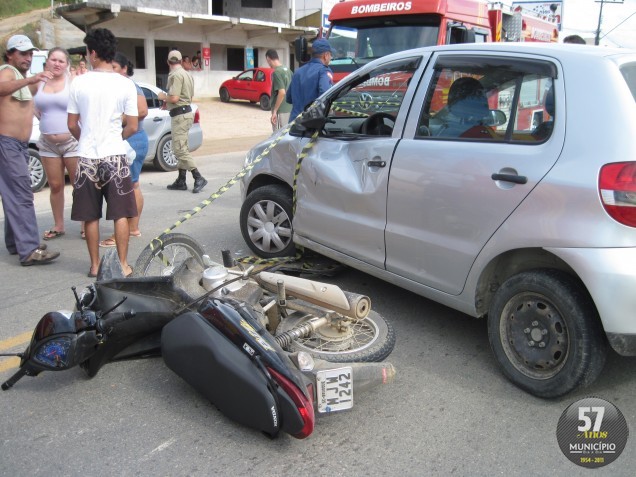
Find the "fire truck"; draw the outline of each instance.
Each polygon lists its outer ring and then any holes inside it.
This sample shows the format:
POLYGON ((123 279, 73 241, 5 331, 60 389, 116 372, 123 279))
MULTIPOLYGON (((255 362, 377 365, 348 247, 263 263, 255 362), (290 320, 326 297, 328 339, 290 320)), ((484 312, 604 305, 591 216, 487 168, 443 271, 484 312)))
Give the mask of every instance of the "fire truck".
POLYGON ((483 0, 342 0, 334 5, 329 15, 329 28, 324 36, 329 39, 331 45, 337 52, 330 65, 336 81, 375 58, 403 50, 425 46, 449 44, 500 41, 527 41, 556 42, 558 38, 557 24, 516 7, 512 9, 499 2, 487 2, 483 0))

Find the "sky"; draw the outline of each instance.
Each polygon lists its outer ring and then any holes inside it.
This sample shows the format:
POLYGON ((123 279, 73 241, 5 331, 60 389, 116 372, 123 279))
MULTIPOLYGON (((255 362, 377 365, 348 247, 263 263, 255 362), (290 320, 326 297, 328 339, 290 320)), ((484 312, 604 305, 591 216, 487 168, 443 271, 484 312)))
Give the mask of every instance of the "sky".
MULTIPOLYGON (((603 11, 601 27, 601 37, 600 46, 618 46, 636 49, 636 0, 624 0, 622 4, 605 2, 603 6, 603 11)), ((600 0, 563 0, 563 24, 560 39, 569 34, 578 34, 587 39, 593 39, 597 30, 600 6, 600 0)))

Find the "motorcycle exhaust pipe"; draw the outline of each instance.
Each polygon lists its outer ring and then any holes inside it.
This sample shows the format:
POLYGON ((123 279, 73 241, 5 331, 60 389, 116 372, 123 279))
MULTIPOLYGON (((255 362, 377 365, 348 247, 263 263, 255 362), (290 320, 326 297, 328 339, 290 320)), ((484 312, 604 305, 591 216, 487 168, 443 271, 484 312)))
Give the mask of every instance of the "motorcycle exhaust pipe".
POLYGON ((371 309, 371 303, 370 298, 366 296, 344 291, 335 285, 289 276, 267 272, 259 272, 254 278, 262 287, 273 293, 278 293, 281 280, 287 294, 334 311, 342 315, 358 320, 365 319, 371 309))

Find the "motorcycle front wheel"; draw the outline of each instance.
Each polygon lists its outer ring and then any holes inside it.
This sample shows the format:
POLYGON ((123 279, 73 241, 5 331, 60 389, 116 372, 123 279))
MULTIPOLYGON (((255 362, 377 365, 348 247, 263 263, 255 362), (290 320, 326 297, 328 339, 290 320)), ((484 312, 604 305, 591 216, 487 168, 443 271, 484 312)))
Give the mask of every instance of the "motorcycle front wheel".
MULTIPOLYGON (((365 319, 358 321, 352 321, 345 330, 337 330, 329 326, 324 326, 308 337, 294 339, 286 350, 291 352, 304 351, 317 358, 336 363, 353 362, 378 362, 384 360, 392 351, 395 345, 395 334, 391 325, 378 314, 372 310, 365 319)), ((276 333, 279 334, 301 325, 313 317, 309 315, 296 316, 292 315, 284 319, 276 333)))
POLYGON ((202 246, 190 236, 183 234, 176 233, 162 235, 159 243, 155 240, 143 249, 136 262, 134 268, 133 277, 156 276, 167 276, 172 275, 188 258, 193 258, 204 267, 203 256, 205 252, 202 246))

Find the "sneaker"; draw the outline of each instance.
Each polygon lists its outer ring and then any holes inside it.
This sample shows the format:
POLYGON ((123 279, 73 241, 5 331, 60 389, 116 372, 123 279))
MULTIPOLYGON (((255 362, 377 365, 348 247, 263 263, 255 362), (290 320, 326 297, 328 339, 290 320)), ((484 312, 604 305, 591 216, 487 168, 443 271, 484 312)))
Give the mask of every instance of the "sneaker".
POLYGON ((34 250, 26 260, 21 262, 21 265, 24 266, 39 265, 48 263, 52 261, 57 258, 61 254, 58 252, 46 251, 46 246, 42 247, 43 243, 41 246, 34 250))
POLYGON ((207 185, 208 181, 204 178, 201 176, 195 179, 192 193, 197 193, 199 192, 207 185))

